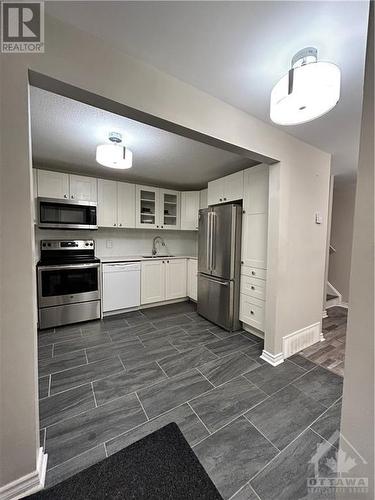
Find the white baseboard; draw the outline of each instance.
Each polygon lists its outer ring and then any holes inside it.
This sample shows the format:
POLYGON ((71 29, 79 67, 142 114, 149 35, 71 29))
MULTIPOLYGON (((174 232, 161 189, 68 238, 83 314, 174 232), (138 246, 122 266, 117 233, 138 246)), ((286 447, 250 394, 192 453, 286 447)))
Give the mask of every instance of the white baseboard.
POLYGON ((303 328, 283 337, 283 354, 285 358, 286 358, 324 339, 321 332, 321 322, 316 323, 303 328))
POLYGON ((19 499, 37 492, 44 488, 48 455, 43 452, 43 448, 39 447, 36 470, 0 488, 0 500, 14 500, 19 499))
POLYGON ((260 357, 260 358, 267 362, 273 366, 277 366, 282 363, 284 362, 284 358, 283 353, 279 353, 275 355, 272 354, 264 350, 263 351, 260 357))

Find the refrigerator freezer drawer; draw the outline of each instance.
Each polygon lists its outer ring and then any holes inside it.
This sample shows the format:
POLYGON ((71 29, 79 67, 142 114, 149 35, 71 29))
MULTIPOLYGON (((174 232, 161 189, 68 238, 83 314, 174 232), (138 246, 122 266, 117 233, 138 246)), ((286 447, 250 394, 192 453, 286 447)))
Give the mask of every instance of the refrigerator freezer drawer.
POLYGON ((233 318, 234 314, 233 307, 233 292, 234 282, 227 280, 219 280, 198 274, 198 305, 197 312, 202 316, 225 329, 232 330, 233 328, 233 318))
POLYGON ((247 295, 240 293, 240 320, 245 323, 256 328, 261 331, 264 331, 264 325, 265 311, 264 302, 253 298, 247 295))

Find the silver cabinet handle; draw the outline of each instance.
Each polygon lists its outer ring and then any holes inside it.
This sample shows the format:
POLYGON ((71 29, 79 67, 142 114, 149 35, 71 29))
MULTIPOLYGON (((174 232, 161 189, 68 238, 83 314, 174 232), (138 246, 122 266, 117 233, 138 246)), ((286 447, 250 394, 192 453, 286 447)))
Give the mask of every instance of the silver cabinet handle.
POLYGON ((119 226, 122 227, 122 223, 120 223, 119 226))
POLYGON ((251 290, 255 290, 255 287, 253 286, 251 286, 251 290))
POLYGON ((69 197, 68 196, 67 194, 64 194, 64 197, 65 199, 69 197))
POLYGON ((255 271, 251 271, 253 272, 250 274, 255 275, 256 274, 255 271))
POLYGON ((226 199, 228 198, 224 198, 224 201, 228 200, 226 199))
POLYGON ((220 202, 223 201, 221 197, 219 200, 220 202))
POLYGON ((252 310, 249 312, 253 315, 254 315, 254 311, 252 310))
POLYGON ((74 199, 74 195, 71 195, 71 199, 74 199))
POLYGON ((116 223, 114 223, 113 226, 116 226, 116 223))

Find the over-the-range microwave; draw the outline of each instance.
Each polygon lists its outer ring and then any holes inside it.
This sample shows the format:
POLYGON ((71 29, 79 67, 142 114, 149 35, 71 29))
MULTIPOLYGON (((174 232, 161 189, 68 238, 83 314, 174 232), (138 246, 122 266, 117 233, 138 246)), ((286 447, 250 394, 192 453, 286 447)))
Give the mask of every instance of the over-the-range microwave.
POLYGON ((52 229, 83 229, 94 230, 98 229, 97 222, 97 204, 92 202, 46 198, 37 198, 38 222, 38 227, 52 229))

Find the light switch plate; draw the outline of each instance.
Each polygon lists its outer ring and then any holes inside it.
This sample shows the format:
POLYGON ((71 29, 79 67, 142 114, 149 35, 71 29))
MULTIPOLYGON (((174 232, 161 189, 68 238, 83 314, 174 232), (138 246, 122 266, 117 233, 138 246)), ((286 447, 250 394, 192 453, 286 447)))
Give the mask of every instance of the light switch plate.
POLYGON ((323 219, 322 215, 318 212, 316 212, 315 215, 315 223, 318 224, 322 224, 323 220, 323 219))

